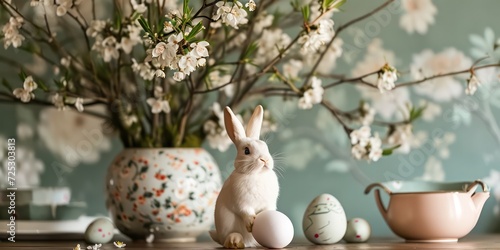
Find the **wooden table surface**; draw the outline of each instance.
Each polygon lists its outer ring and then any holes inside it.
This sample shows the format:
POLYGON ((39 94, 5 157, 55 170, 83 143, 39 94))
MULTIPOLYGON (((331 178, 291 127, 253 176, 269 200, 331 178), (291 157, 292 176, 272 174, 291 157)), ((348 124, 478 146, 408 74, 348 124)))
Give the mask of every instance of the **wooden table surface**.
MULTIPOLYGON (((500 234, 493 235, 469 236, 458 241, 458 243, 405 243, 402 239, 394 238, 379 238, 371 239, 368 243, 358 244, 352 244, 340 243, 332 245, 313 245, 304 240, 300 240, 291 244, 287 249, 295 249, 299 250, 314 249, 382 249, 386 250, 395 249, 500 249, 500 234)), ((65 241, 62 238, 61 241, 19 241, 14 243, 4 242, 0 242, 0 249, 25 250, 42 249, 49 250, 71 250, 77 243, 81 244, 82 249, 86 249, 87 244, 83 242, 73 241, 65 241)), ((127 242, 126 250, 138 249, 220 249, 220 246, 212 242, 180 243, 157 243, 135 242, 127 242)), ((102 245, 101 250, 118 249, 111 243, 102 245)))

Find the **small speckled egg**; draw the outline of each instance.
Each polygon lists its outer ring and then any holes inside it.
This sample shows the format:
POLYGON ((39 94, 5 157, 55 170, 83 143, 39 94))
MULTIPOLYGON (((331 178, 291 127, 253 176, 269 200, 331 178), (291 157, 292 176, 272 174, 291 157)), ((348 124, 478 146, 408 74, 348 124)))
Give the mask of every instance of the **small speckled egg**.
POLYGON ((347 224, 347 230, 345 235, 344 238, 345 241, 351 243, 360 243, 365 242, 370 238, 371 232, 371 228, 368 222, 365 220, 361 218, 354 218, 350 220, 349 220, 347 224))
POLYGON ((85 239, 88 243, 97 244, 101 244, 110 242, 112 240, 114 233, 114 226, 112 222, 108 219, 106 218, 99 218, 90 223, 85 232, 85 239))
POLYGON ((294 234, 294 230, 293 225, 290 219, 284 214, 280 212, 272 210, 267 210, 258 214, 255 219, 252 230, 252 234, 257 242, 261 245, 267 248, 283 248, 287 246, 292 241, 294 234))
POLYGON ((315 244, 334 244, 340 241, 346 232, 347 222, 346 216, 343 208, 338 200, 333 196, 329 194, 321 194, 311 201, 306 210, 303 219, 303 232, 308 240, 315 244))

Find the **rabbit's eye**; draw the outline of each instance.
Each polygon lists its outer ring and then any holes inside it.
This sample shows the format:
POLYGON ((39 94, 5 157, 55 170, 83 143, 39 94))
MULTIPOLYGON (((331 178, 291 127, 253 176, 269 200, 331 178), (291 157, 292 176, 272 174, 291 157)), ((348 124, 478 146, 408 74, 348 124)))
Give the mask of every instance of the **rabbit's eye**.
POLYGON ((245 155, 249 155, 250 153, 250 151, 248 147, 245 147, 244 151, 245 155))

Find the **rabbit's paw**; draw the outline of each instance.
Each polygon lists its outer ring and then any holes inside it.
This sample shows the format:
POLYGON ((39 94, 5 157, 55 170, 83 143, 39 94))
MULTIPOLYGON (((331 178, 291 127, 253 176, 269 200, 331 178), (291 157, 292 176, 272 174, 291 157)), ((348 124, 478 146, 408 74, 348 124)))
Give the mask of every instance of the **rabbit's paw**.
POLYGON ((253 224, 256 217, 257 216, 251 215, 246 217, 245 218, 245 225, 248 232, 252 232, 253 224))
POLYGON ((230 249, 244 249, 245 247, 242 235, 239 233, 230 233, 226 238, 224 243, 224 247, 230 249))

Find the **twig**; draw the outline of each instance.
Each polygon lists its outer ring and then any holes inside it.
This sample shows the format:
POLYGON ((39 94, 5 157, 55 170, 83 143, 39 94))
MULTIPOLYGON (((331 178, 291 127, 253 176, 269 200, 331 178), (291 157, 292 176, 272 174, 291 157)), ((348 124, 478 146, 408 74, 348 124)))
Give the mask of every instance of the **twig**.
POLYGON ((365 81, 362 81, 363 79, 364 78, 378 73, 379 71, 378 69, 377 71, 371 72, 357 77, 351 78, 342 78, 336 81, 326 85, 322 88, 326 89, 337 86, 344 83, 351 82, 357 82, 366 83, 370 85, 375 87, 375 86, 365 81))
POLYGON ((336 31, 334 35, 320 55, 303 84, 303 87, 307 85, 310 79, 314 74, 317 68, 321 62, 327 52, 337 37, 343 30, 352 25, 369 17, 377 12, 381 10, 394 1, 395 0, 389 0, 384 3, 378 7, 367 13, 361 16, 350 21, 345 24, 340 26, 336 31))
MULTIPOLYGON (((0 103, 8 103, 12 104, 13 102, 18 104, 29 105, 38 105, 54 107, 55 108, 53 103, 50 102, 37 99, 34 99, 27 103, 23 103, 18 99, 11 95, 4 92, 0 91, 0 96, 4 97, 6 98, 0 98, 0 103)), ((79 112, 81 113, 93 116, 102 119, 108 120, 110 117, 101 113, 89 110, 84 110, 83 112, 79 112)), ((68 107, 71 109, 76 110, 76 106, 72 105, 71 105, 65 107, 68 107)))
POLYGON ((401 83, 396 85, 395 88, 397 88, 414 85, 417 84, 430 80, 443 77, 451 76, 459 74, 466 73, 470 72, 471 69, 476 70, 493 67, 500 67, 500 63, 495 63, 497 64, 488 64, 480 66, 475 67, 471 67, 471 68, 458 71, 450 72, 448 73, 435 75, 418 80, 401 83))

